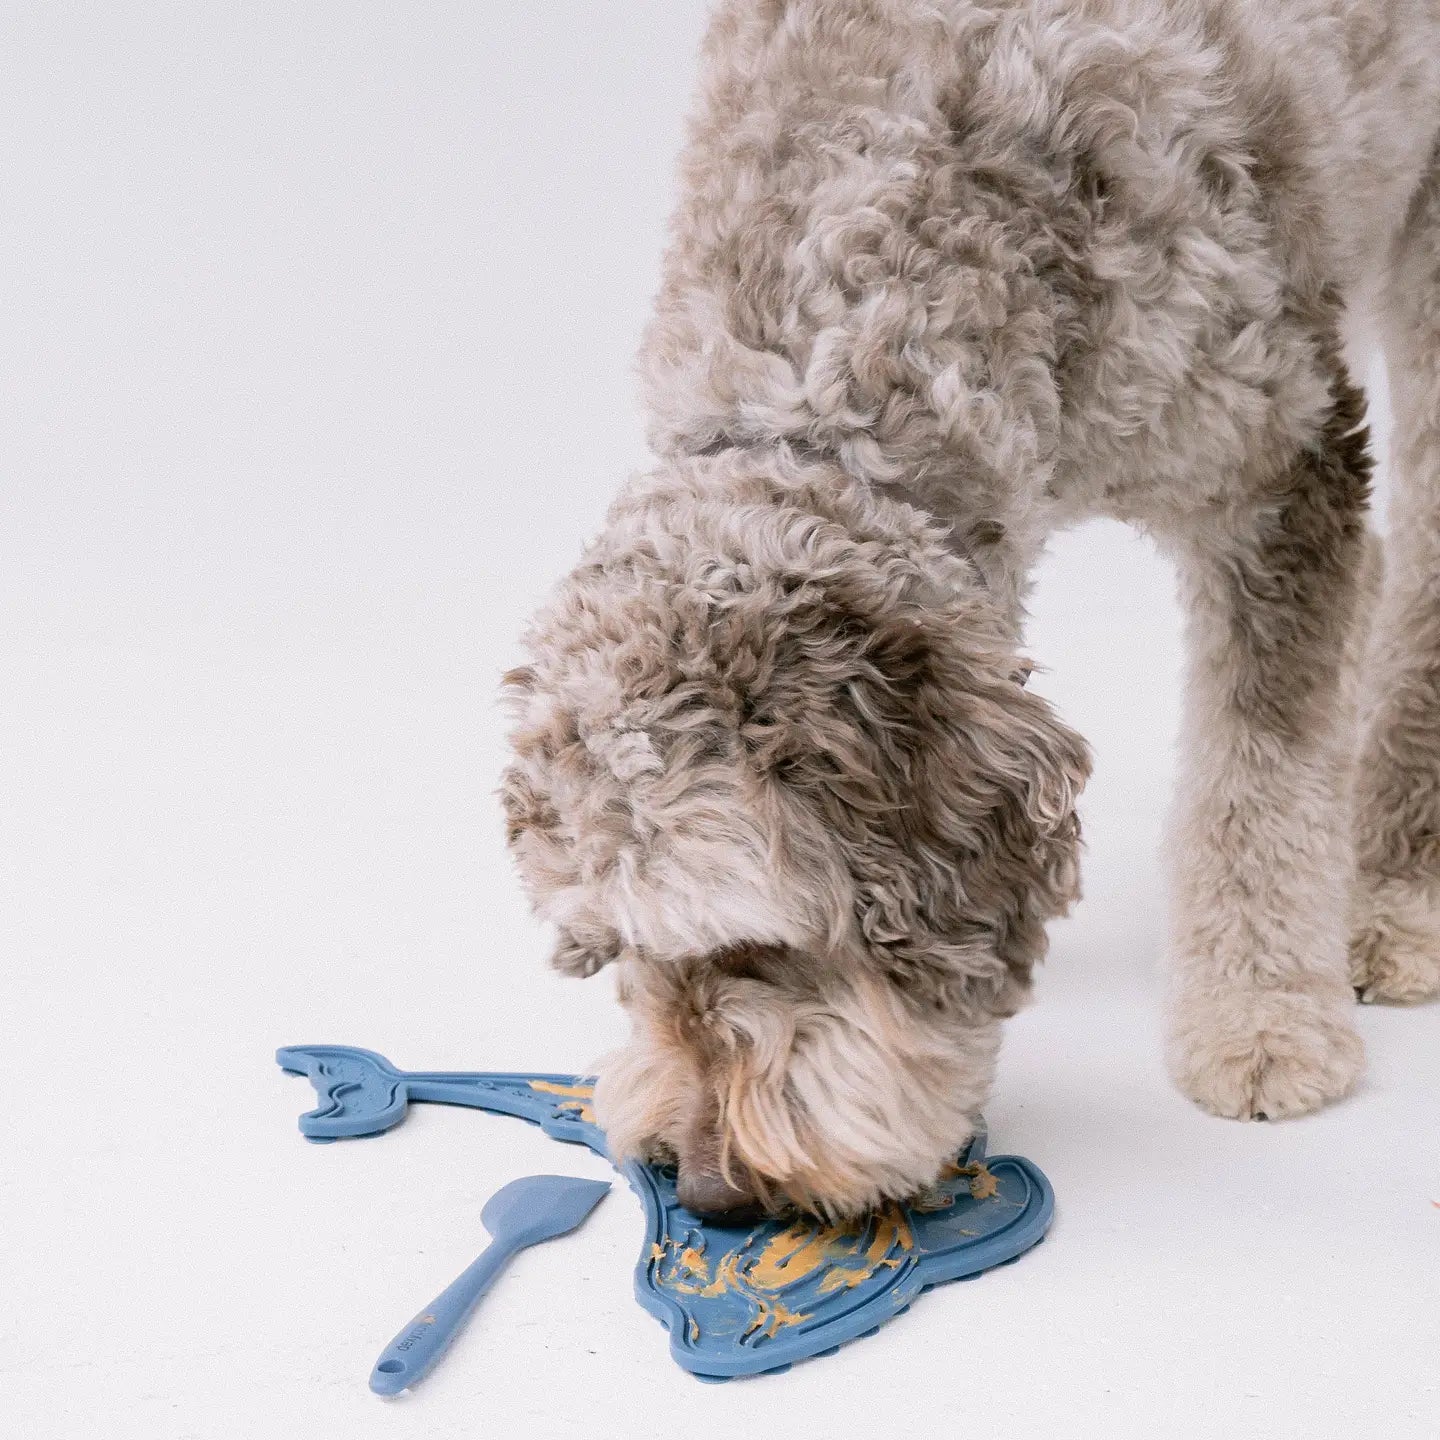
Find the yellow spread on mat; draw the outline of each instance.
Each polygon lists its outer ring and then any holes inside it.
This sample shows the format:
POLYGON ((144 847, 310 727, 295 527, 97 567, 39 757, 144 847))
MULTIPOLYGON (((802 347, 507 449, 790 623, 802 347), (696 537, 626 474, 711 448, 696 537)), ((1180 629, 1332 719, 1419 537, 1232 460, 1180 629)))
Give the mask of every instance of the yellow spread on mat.
MULTIPOLYGON (((657 1282, 664 1288, 681 1295, 709 1298, 730 1294, 742 1297, 750 1306, 750 1319, 741 1337, 761 1333, 770 1338, 780 1329, 811 1318, 811 1313, 794 1310, 779 1297, 782 1291, 826 1269, 820 1284, 821 1294, 859 1285, 884 1268, 898 1268, 915 1246, 914 1234, 900 1207, 891 1205, 859 1226, 837 1226, 799 1219, 756 1247, 761 1230, 752 1231, 712 1264, 705 1252, 705 1237, 693 1231, 683 1239, 673 1237, 652 1247, 650 1258, 657 1282)), ((692 1317, 691 1339, 698 1338, 698 1329, 692 1317)))
POLYGON ((593 1108, 588 1102, 593 1099, 594 1083, 567 1085, 541 1080, 531 1080, 527 1082, 534 1090, 567 1098, 556 1105, 556 1113, 564 1113, 589 1123, 596 1123, 593 1108))

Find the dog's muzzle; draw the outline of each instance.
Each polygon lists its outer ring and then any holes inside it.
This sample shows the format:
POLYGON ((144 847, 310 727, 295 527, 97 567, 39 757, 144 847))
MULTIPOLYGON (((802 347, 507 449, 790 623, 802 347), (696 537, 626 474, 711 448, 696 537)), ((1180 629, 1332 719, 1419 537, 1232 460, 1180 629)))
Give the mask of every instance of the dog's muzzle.
POLYGON ((758 1198, 745 1189, 733 1184, 722 1175, 711 1172, 689 1170, 682 1162, 677 1179, 676 1193, 681 1204, 699 1218, 713 1224, 726 1225, 754 1224, 765 1212, 758 1198))

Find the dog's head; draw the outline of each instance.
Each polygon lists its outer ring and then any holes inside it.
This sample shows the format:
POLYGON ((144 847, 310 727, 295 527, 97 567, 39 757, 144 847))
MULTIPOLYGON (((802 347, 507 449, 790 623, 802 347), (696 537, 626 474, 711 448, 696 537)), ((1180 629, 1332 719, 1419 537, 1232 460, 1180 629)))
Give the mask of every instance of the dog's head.
POLYGON ((596 1108, 615 1154, 675 1157, 682 1200, 706 1214, 791 1203, 838 1217, 927 1187, 967 1139, 992 1079, 1000 1021, 1020 1005, 1045 943, 1043 925, 1077 894, 1075 798, 1089 770, 1084 744, 1021 684, 1025 665, 977 573, 916 510, 872 495, 829 466, 729 456, 678 464, 621 497, 600 539, 537 620, 528 639, 532 662, 507 678, 517 724, 503 790, 511 845, 535 909, 559 929, 558 967, 587 975, 614 961, 634 1040, 602 1067, 596 1108))

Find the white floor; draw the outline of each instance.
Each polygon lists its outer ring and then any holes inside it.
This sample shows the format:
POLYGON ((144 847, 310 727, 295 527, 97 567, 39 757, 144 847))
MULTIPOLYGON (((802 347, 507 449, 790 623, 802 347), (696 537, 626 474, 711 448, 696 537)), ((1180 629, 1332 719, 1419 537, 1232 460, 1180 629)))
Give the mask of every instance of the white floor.
POLYGON ((0 546, 0 960, 5 1014, 0 1166, 0 1434, 63 1440, 523 1436, 897 1435, 1435 1439, 1440 1418, 1440 1009, 1364 1011, 1371 1075, 1353 1101, 1303 1123, 1241 1126, 1200 1116, 1167 1087, 1156 1050, 1163 901, 1157 855, 1176 722, 1178 625, 1165 569, 1131 536, 1097 526, 1063 540, 1042 580, 1033 637, 1046 687, 1095 744, 1086 902, 1055 934, 1037 1005, 1012 1025, 990 1118, 994 1142, 1045 1167, 1060 1197, 1051 1241, 1016 1266, 928 1296, 877 1336, 774 1379, 701 1387, 668 1360, 663 1331, 629 1297, 641 1214, 622 1185, 577 1235, 521 1257, 425 1387, 386 1405, 364 1388, 377 1348, 483 1246, 479 1205, 505 1179, 543 1169, 603 1175, 602 1163, 514 1121, 426 1106, 384 1139, 313 1148, 294 1129, 311 1092, 271 1063, 279 1043, 369 1044, 409 1067, 580 1069, 622 1034, 607 983, 553 979, 508 867, 493 790, 504 750, 493 690, 526 612, 597 522, 609 491, 644 452, 627 368, 651 288, 702 8, 695 0, 640 0, 627 6, 326 3, 233 7, 33 4, 10 10, 0 97, 7 145, 0 546))

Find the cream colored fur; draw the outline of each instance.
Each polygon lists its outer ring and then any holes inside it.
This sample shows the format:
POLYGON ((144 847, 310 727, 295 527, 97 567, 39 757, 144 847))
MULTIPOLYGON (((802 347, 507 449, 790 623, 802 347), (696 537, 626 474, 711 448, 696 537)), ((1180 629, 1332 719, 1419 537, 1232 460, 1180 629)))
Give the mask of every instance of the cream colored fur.
POLYGON ((711 26, 665 279, 641 359, 657 466, 622 490, 604 532, 531 629, 531 664, 512 676, 516 754, 504 791, 521 877, 560 935, 557 964, 578 974, 617 961, 636 1038, 603 1072, 597 1103, 620 1152, 675 1154, 690 1203, 711 1211, 786 1200, 839 1215, 924 1188, 963 1141, 992 1076, 999 1022, 1023 1002, 1049 919, 1078 894, 1075 801, 1089 768, 1083 744, 1020 683, 1027 579, 1048 533, 1096 514, 1142 526, 1175 558, 1190 625, 1185 748, 1174 822, 1172 1072, 1189 1096, 1225 1116, 1297 1115, 1349 1091, 1362 1069, 1350 983, 1374 998, 1416 999, 1440 988, 1440 291, 1440 177, 1429 174, 1440 124, 1440 5, 1429 0, 727 0, 711 26), (1378 570, 1363 524, 1369 483, 1362 406, 1342 359, 1343 337, 1363 300, 1377 304, 1396 382, 1400 522, 1374 624, 1374 662, 1355 692, 1378 570))
POLYGON ((1364 734, 1356 774, 1356 829, 1359 882, 1356 894, 1352 978, 1364 999, 1412 1002, 1440 995, 1440 165, 1433 161, 1402 230, 1391 243, 1379 310, 1396 429, 1392 453, 1396 498, 1392 509, 1385 586, 1375 623, 1372 652, 1364 672, 1364 734))

